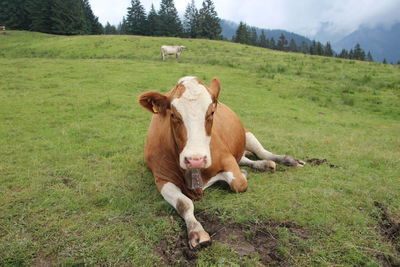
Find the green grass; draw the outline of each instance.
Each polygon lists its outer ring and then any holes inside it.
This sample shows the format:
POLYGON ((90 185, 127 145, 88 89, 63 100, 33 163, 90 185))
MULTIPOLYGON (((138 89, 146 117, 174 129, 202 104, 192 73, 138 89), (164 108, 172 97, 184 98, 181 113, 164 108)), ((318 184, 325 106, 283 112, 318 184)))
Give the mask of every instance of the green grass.
MULTIPOLYGON (((220 187, 210 187, 201 201, 195 203, 195 209, 222 216, 236 222, 289 220, 305 228, 311 233, 300 249, 308 253, 296 253, 296 248, 283 239, 281 250, 285 253, 294 252, 289 258, 291 263, 300 266, 379 266, 383 255, 395 259, 399 257, 393 244, 380 235, 378 213, 373 201, 382 202, 396 221, 400 219, 400 186, 398 169, 400 161, 400 68, 396 66, 279 52, 243 45, 216 41, 128 36, 77 36, 69 37, 12 31, 0 37, 0 266, 38 265, 48 263, 55 265, 150 265, 163 264, 154 249, 157 243, 169 234, 185 230, 169 218, 177 213, 161 198, 143 161, 143 146, 151 114, 137 105, 137 96, 148 89, 167 93, 181 76, 195 75, 208 84, 212 77, 219 77, 223 85, 219 99, 235 110, 247 128, 251 130, 268 149, 276 153, 292 155, 298 158, 325 158, 337 168, 324 165, 295 169, 280 167, 281 171, 272 174, 250 172, 249 189, 245 194, 234 194, 220 187), (159 47, 163 44, 177 44, 187 46, 178 62, 172 57, 160 62, 159 47)), ((241 259, 227 247, 214 245, 199 253, 198 266, 254 264, 258 259, 241 259)))

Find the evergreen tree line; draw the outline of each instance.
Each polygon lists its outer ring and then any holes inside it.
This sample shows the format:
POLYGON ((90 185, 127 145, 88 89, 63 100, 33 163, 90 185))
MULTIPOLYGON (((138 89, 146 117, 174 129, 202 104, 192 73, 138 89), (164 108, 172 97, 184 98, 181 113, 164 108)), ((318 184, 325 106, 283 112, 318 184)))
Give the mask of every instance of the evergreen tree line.
POLYGON ((313 41, 310 43, 303 41, 299 44, 292 38, 289 42, 282 33, 277 41, 273 37, 269 38, 266 35, 264 29, 259 36, 255 27, 250 27, 243 22, 240 22, 235 34, 232 38, 233 43, 234 42, 267 48, 276 50, 301 53, 331 57, 337 57, 351 59, 373 61, 370 51, 366 54, 359 44, 349 51, 343 49, 340 54, 335 54, 329 41, 324 45, 317 41, 313 41))
POLYGON ((162 0, 158 12, 152 4, 150 11, 147 14, 140 0, 131 0, 131 4, 128 8, 127 15, 123 18, 121 23, 116 27, 107 23, 104 29, 104 34, 127 34, 153 36, 161 36, 182 37, 216 39, 222 39, 220 22, 212 0, 203 0, 202 7, 198 10, 195 5, 194 0, 192 0, 187 6, 184 14, 183 21, 179 18, 178 13, 173 0, 162 0))
POLYGON ((103 28, 97 17, 93 13, 90 5, 89 0, 1 0, 0 5, 0 25, 6 25, 7 29, 18 30, 24 30, 42 32, 46 33, 67 35, 86 34, 99 34, 103 33, 103 28))

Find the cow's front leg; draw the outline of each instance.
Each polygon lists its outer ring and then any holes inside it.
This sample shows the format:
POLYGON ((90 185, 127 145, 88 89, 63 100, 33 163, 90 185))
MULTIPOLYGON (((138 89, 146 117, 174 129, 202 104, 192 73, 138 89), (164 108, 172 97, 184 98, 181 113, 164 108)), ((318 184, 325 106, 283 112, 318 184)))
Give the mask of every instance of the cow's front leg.
POLYGON ((194 206, 192 200, 185 196, 181 191, 175 184, 168 182, 162 186, 161 190, 161 194, 167 202, 171 204, 175 208, 179 215, 183 218, 185 222, 187 227, 188 237, 188 242, 191 249, 192 249, 207 245, 211 243, 210 235, 204 230, 202 226, 197 220, 194 215, 194 206))

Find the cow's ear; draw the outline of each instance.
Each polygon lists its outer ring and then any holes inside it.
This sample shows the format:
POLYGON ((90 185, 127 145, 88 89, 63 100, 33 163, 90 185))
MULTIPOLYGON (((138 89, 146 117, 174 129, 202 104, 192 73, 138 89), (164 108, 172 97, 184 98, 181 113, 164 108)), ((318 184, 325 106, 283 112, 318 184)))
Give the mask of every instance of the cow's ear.
POLYGON ((217 102, 219 94, 221 88, 220 87, 220 83, 219 79, 215 78, 213 80, 212 78, 210 89, 211 89, 211 93, 214 104, 215 103, 217 102))
POLYGON ((169 98, 165 95, 155 92, 148 92, 141 94, 139 97, 139 104, 151 112, 155 114, 160 114, 165 115, 166 111, 169 107, 170 106, 170 102, 169 98))

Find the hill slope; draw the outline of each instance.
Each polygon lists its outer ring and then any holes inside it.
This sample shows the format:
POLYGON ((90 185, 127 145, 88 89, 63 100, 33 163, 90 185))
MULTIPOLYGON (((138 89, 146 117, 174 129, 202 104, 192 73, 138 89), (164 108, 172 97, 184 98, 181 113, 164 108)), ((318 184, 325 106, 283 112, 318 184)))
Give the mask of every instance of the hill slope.
POLYGON ((133 36, 56 36, 24 32, 11 32, 0 36, 0 123, 0 266, 98 265, 139 266, 191 265, 206 266, 247 266, 270 265, 309 266, 327 265, 358 266, 398 265, 398 235, 387 236, 389 227, 395 227, 400 215, 400 185, 398 181, 399 151, 400 69, 396 66, 287 53, 226 42, 169 38, 156 38, 133 36), (214 77, 220 77, 222 88, 219 99, 237 112, 245 126, 272 152, 291 155, 309 162, 303 169, 296 169, 279 166, 276 173, 260 173, 249 170, 249 190, 243 194, 232 194, 224 183, 207 189, 203 200, 194 203, 197 217, 203 219, 215 242, 210 247, 194 252, 187 251, 183 222, 156 190, 152 176, 143 161, 143 146, 151 115, 137 104, 137 96, 144 91, 168 92, 179 78, 188 75, 195 75, 207 84, 214 77), (161 44, 178 44, 187 46, 178 62, 173 56, 162 62, 159 53, 161 44))

